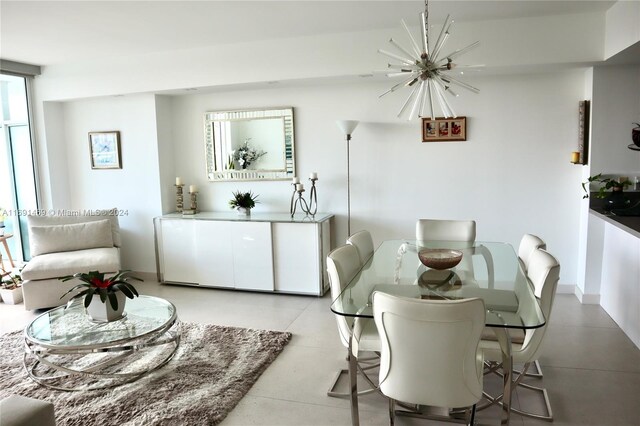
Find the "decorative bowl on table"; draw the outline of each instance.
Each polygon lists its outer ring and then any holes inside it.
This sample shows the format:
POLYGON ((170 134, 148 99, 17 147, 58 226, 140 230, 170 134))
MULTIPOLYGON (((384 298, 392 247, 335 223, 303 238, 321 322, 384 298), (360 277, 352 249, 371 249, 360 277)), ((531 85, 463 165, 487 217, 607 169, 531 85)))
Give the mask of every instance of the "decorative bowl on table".
POLYGON ((461 261, 463 254, 461 251, 449 249, 423 249, 419 251, 418 256, 423 265, 436 270, 442 270, 452 268, 456 266, 461 261))

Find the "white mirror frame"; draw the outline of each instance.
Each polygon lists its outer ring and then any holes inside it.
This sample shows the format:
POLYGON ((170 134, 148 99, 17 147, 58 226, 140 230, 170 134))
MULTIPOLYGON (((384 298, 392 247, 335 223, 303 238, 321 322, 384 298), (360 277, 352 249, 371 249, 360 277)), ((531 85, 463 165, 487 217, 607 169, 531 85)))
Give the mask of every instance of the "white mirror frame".
POLYGON ((284 180, 291 179, 295 174, 294 124, 292 107, 284 107, 271 109, 251 110, 221 111, 206 112, 204 116, 205 132, 205 144, 206 172, 209 181, 245 181, 268 180, 284 180), (218 170, 216 165, 224 164, 229 153, 224 153, 220 142, 215 139, 215 123, 230 121, 242 121, 274 118, 283 117, 283 133, 284 145, 281 150, 284 160, 285 168, 273 170, 251 169, 230 169, 218 170))

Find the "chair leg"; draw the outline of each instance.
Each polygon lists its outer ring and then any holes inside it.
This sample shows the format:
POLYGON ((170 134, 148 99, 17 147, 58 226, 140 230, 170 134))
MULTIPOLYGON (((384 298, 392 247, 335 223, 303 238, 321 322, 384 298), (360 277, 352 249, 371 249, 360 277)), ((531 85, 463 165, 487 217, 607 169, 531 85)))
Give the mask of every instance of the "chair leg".
POLYGON ((395 420, 395 400, 391 398, 389 398, 389 422, 390 426, 394 426, 395 420))
MULTIPOLYGON (((539 414, 521 410, 511 406, 511 411, 520 415, 528 417, 553 422, 553 415, 547 391, 545 388, 536 387, 526 383, 522 383, 522 379, 527 375, 527 371, 531 363, 526 363, 521 372, 518 372, 513 382, 514 387, 520 386, 524 388, 533 390, 541 393, 544 399, 545 403, 546 414, 539 414)), ((490 403, 481 405, 476 409, 481 410, 488 408, 490 405, 498 404, 502 406, 502 400, 503 396, 502 394, 496 397, 494 397, 483 391, 483 395, 490 403)), ((501 375, 497 370, 494 365, 491 366, 489 366, 488 372, 492 372, 496 374, 501 375)))
POLYGON ((471 409, 470 417, 468 425, 470 426, 474 426, 475 424, 475 420, 476 410, 477 404, 474 404, 471 409))
MULTIPOLYGON (((525 375, 525 376, 529 377, 538 378, 543 378, 543 374, 538 360, 535 360, 533 363, 536 369, 536 371, 527 371, 525 375)), ((514 368, 514 374, 520 374, 521 372, 522 371, 516 370, 514 368)))
MULTIPOLYGON (((367 365, 361 365, 360 361, 369 362, 379 360, 379 358, 373 357, 358 359, 357 366, 359 372, 371 388, 364 390, 358 392, 358 396, 363 396, 375 392, 380 392, 379 387, 368 376, 365 371, 379 366, 379 362, 375 364, 367 365)), ((349 392, 345 393, 335 391, 335 388, 342 374, 348 375, 348 370, 342 369, 337 373, 327 392, 328 397, 345 398, 350 398, 351 394, 349 392)))

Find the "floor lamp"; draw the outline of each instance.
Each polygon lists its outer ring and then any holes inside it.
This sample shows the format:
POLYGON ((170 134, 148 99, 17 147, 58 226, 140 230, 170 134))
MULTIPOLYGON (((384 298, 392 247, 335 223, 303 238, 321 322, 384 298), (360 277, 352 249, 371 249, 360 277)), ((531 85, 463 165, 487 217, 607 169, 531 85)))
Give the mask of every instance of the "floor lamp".
POLYGON ((339 120, 335 122, 343 132, 346 137, 347 166, 347 187, 348 209, 348 229, 347 238, 351 235, 350 226, 350 156, 349 158, 351 136, 353 132, 359 123, 358 121, 354 120, 339 120))

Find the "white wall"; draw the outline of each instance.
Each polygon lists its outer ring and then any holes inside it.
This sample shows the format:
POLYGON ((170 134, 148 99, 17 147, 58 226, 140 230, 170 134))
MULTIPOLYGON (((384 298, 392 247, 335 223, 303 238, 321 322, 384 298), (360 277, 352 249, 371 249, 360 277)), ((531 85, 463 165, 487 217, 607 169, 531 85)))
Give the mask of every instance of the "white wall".
POLYGON ((605 59, 608 59, 632 45, 640 41, 640 2, 636 1, 617 1, 612 7, 607 10, 606 15, 605 50, 605 59))
POLYGON ((628 145, 632 143, 631 137, 632 123, 640 121, 640 65, 628 65, 624 66, 602 66, 594 68, 593 83, 593 113, 591 155, 591 171, 593 175, 601 172, 640 175, 640 152, 628 150, 628 145))
POLYGON ((516 245, 525 232, 535 233, 547 240, 549 249, 557 255, 562 265, 561 282, 574 285, 576 281, 581 170, 569 163, 569 155, 576 147, 578 101, 584 97, 584 71, 566 71, 546 74, 476 78, 473 82, 482 89, 479 95, 463 93, 453 106, 459 114, 468 116, 468 142, 421 143, 420 122, 405 123, 394 118, 406 94, 377 99, 392 83, 370 82, 293 87, 180 96, 173 99, 173 133, 181 138, 174 145, 175 171, 188 183, 201 187, 200 204, 204 210, 226 210, 232 190, 251 190, 259 194, 261 202, 255 211, 288 211, 291 187, 288 182, 208 183, 204 172, 204 137, 202 123, 204 111, 289 105, 294 106, 297 171, 304 181, 312 170, 319 173, 319 211, 337 214, 334 242, 346 237, 346 160, 344 138, 335 123, 335 119, 356 119, 362 122, 353 134, 351 154, 352 230, 369 229, 378 243, 384 239, 413 236, 415 220, 424 217, 478 220, 478 240, 506 241, 516 245))
POLYGON ((55 208, 84 209, 100 209, 116 207, 125 211, 124 215, 119 217, 123 242, 122 252, 122 268, 145 272, 155 272, 152 218, 162 214, 159 179, 155 97, 151 95, 124 96, 64 103, 64 117, 65 123, 64 140, 68 162, 53 168, 55 173, 68 173, 68 205, 55 205, 55 208), (88 131, 120 130, 121 139, 122 169, 106 170, 92 170, 90 164, 88 131))

